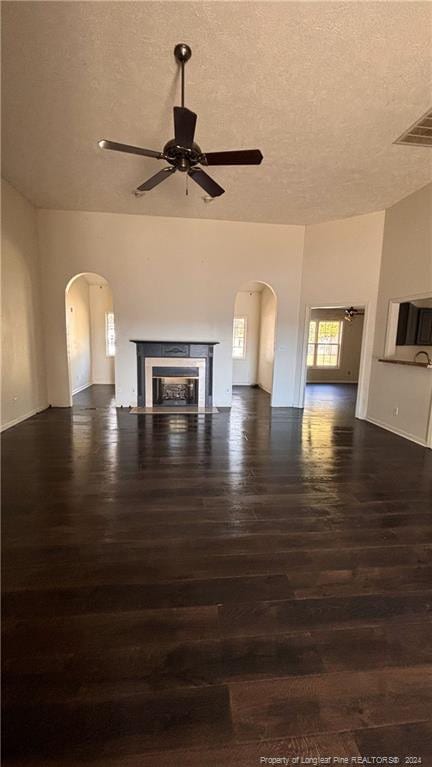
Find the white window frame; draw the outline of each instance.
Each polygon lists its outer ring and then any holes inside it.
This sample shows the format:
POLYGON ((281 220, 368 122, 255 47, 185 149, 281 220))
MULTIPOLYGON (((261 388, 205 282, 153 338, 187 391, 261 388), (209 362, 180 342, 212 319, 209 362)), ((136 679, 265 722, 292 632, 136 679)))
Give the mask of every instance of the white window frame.
POLYGON ((316 323, 315 342, 309 342, 309 333, 308 331, 307 346, 307 350, 306 361, 308 356, 308 351, 309 345, 313 344, 314 348, 314 361, 312 365, 307 364, 307 370, 336 370, 340 368, 341 360, 341 355, 343 339, 343 322, 345 321, 338 318, 334 318, 318 319, 310 318, 309 323, 309 329, 312 322, 316 323), (335 322, 339 323, 340 331, 339 336, 339 340, 337 344, 325 344, 321 343, 321 345, 338 346, 337 364, 333 365, 320 365, 316 364, 317 352, 318 347, 320 344, 318 340, 319 327, 320 323, 329 323, 331 322, 335 322))
POLYGON ((247 349, 247 317, 243 315, 235 315, 233 322, 233 327, 232 350, 232 360, 242 360, 246 359, 247 349), (244 326, 244 340, 242 354, 243 355, 239 356, 234 354, 234 329, 236 320, 243 320, 244 326))
POLYGON ((115 317, 113 311, 106 311, 105 314, 105 343, 106 357, 110 358, 115 357, 116 349, 115 317), (110 333, 112 330, 112 338, 110 338, 110 333))

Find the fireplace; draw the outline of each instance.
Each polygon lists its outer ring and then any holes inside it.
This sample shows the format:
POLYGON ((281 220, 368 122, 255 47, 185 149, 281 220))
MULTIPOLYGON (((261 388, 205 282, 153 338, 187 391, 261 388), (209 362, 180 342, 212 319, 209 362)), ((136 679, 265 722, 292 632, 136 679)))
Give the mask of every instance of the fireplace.
POLYGON ((136 344, 137 356, 137 403, 139 407, 149 408, 158 407, 174 407, 207 408, 212 406, 213 390, 213 350, 216 342, 173 342, 151 341, 132 341, 136 344))
POLYGON ((153 376, 153 406, 182 407, 193 405, 198 406, 198 390, 199 379, 197 370, 197 375, 193 377, 159 375, 153 376))

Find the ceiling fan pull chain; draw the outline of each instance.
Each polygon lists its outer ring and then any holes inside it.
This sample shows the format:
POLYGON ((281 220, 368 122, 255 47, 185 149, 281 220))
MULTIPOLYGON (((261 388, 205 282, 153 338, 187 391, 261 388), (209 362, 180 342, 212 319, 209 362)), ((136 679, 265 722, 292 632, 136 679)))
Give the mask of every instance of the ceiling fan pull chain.
POLYGON ((189 193, 188 188, 188 174, 186 174, 186 195, 187 197, 189 193))

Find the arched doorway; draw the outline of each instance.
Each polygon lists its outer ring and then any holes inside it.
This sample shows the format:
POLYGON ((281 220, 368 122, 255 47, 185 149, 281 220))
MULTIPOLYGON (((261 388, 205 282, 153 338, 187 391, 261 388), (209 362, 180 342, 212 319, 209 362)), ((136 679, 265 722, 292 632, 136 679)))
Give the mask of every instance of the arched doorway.
POLYGON ((68 283, 65 293, 67 353, 68 363, 69 393, 70 405, 74 403, 74 398, 92 386, 92 397, 101 402, 105 399, 112 400, 115 393, 115 321, 112 290, 107 280, 98 274, 88 272, 75 275, 68 283))
POLYGON ((258 387, 271 396, 273 392, 273 377, 275 350, 275 336, 277 305, 277 299, 274 290, 266 283, 258 281, 244 283, 239 289, 235 298, 233 328, 233 387, 258 387))

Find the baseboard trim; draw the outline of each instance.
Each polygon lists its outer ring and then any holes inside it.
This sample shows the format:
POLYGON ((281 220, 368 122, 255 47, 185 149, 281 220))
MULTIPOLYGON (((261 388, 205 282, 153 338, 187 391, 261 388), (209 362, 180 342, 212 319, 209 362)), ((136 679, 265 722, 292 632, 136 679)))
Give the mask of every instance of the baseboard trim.
POLYGON ((91 382, 89 382, 82 386, 72 390, 72 396, 88 388, 94 384, 91 382))
POLYGON ((14 419, 13 420, 1 425, 0 430, 2 432, 17 425, 22 422, 35 415, 48 409, 49 405, 44 405, 44 406, 33 409, 25 414, 14 419))
POLYGON ((268 390, 265 386, 260 383, 258 383, 257 386, 265 392, 270 395, 272 394, 271 390, 268 390))
POLYGON ((409 440, 423 447, 429 448, 425 439, 421 439, 410 433, 400 429, 398 429, 387 424, 386 423, 368 416, 363 419, 374 425, 385 430, 395 434, 396 435, 409 440))
POLYGON ((336 380, 332 380, 328 379, 330 380, 319 380, 321 381, 316 380, 306 381, 306 384, 347 384, 358 385, 358 381, 353 381, 352 379, 342 380, 343 379, 336 380))
POLYGON ((91 385, 115 385, 115 382, 113 381, 101 380, 93 380, 91 385))

